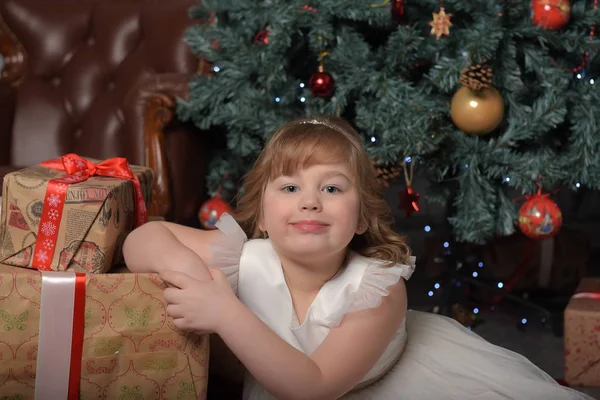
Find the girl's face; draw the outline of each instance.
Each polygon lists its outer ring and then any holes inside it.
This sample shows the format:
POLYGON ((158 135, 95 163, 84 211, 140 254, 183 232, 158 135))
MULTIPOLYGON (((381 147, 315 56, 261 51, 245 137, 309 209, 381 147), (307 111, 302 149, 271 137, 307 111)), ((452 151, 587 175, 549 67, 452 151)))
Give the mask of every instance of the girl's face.
POLYGON ((298 171, 290 176, 279 176, 267 184, 263 197, 262 216, 259 222, 259 229, 267 232, 275 248, 291 256, 307 257, 332 255, 345 250, 355 233, 360 233, 358 227, 360 200, 353 174, 346 164, 317 164, 298 171))

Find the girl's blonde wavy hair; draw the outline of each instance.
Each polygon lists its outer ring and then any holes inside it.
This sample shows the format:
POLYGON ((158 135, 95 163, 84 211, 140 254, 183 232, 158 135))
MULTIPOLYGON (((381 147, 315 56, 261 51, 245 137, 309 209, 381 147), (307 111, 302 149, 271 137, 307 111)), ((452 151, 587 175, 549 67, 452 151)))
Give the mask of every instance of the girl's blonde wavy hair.
POLYGON ((298 170, 318 164, 346 163, 354 174, 354 182, 358 190, 360 201, 359 226, 366 227, 366 231, 362 234, 354 236, 350 243, 350 248, 361 255, 385 261, 387 266, 406 262, 410 254, 410 250, 404 238, 391 229, 392 222, 390 210, 382 195, 382 188, 377 179, 375 170, 357 132, 344 119, 328 116, 298 119, 284 125, 275 132, 259 156, 253 167, 246 175, 242 189, 238 195, 234 217, 250 238, 258 238, 263 235, 258 226, 263 210, 263 197, 267 183, 282 175, 292 175, 298 170))

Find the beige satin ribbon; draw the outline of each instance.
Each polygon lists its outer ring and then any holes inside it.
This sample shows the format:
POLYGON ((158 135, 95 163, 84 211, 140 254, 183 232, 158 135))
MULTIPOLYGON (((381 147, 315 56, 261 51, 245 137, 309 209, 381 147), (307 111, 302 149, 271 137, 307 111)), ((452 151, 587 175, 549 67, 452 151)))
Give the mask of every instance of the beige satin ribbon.
POLYGON ((71 356, 76 276, 74 272, 67 272, 43 271, 42 276, 42 282, 39 335, 36 372, 35 395, 35 400, 66 400, 68 396, 71 356))

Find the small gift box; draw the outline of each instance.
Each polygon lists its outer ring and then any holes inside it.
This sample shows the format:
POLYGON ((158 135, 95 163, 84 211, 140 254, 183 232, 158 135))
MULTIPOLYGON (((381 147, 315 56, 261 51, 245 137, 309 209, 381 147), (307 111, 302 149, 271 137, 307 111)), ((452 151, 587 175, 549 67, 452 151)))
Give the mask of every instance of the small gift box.
POLYGON ((570 385, 579 386, 600 386, 600 278, 584 278, 580 283, 575 294, 571 298, 564 314, 565 379, 570 385))
POLYGON ((0 265, 0 333, 2 348, 0 355, 0 394, 5 398, 25 400, 44 399, 74 400, 79 399, 170 399, 193 400, 206 398, 209 343, 208 335, 197 335, 178 331, 167 314, 163 297, 164 283, 154 274, 113 273, 107 274, 87 274, 71 272, 39 271, 0 265))
POLYGON ((99 163, 82 158, 74 154, 69 154, 57 159, 52 160, 6 175, 4 181, 0 219, 0 262, 13 266, 56 271, 72 270, 77 272, 102 273, 122 260, 121 246, 128 233, 136 226, 143 224, 147 219, 147 208, 150 204, 153 178, 152 170, 146 167, 130 166, 124 158, 109 159, 99 163))

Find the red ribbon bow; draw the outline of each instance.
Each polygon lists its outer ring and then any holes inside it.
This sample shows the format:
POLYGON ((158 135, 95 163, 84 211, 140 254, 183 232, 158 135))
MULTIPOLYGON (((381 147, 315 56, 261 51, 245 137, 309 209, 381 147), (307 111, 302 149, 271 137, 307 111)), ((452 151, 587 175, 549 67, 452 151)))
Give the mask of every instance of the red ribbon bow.
POLYGON ((137 176, 131 172, 129 164, 126 159, 121 157, 111 158, 96 164, 93 163, 75 154, 70 153, 59 158, 46 161, 39 164, 49 168, 64 170, 70 175, 78 174, 84 176, 86 180, 91 176, 107 176, 125 179, 132 180, 137 176))
POLYGON ((44 270, 49 270, 53 257, 65 199, 68 185, 85 181, 93 176, 103 176, 131 180, 135 190, 136 216, 135 227, 140 226, 148 220, 147 211, 138 177, 133 173, 126 159, 119 157, 108 159, 97 164, 92 163, 75 154, 71 153, 58 158, 42 162, 41 166, 65 171, 68 175, 49 181, 42 211, 32 265, 35 269, 44 270))

